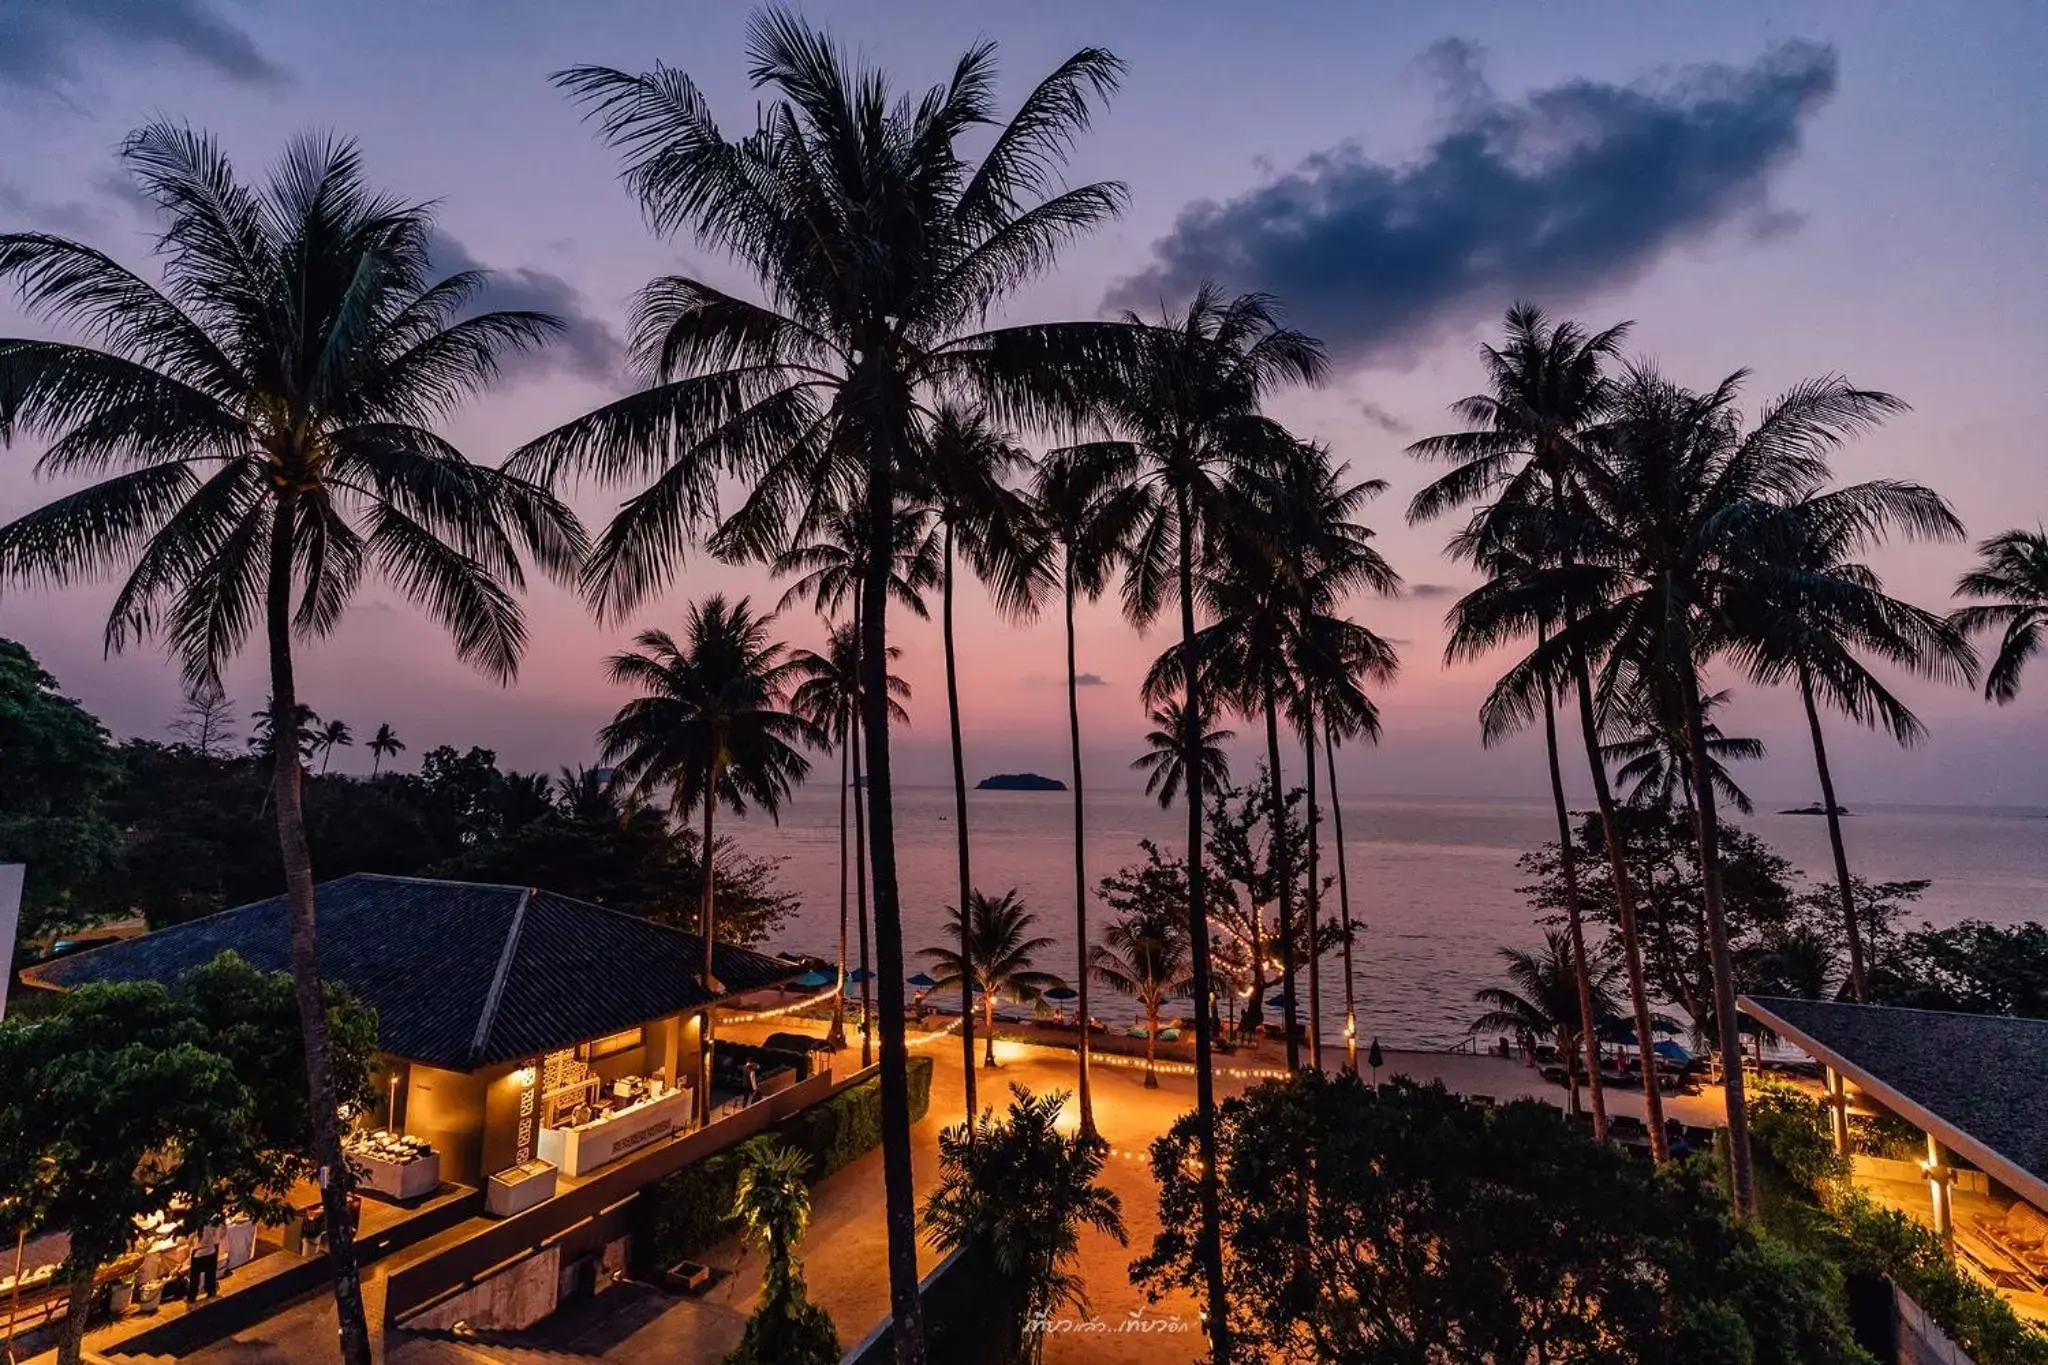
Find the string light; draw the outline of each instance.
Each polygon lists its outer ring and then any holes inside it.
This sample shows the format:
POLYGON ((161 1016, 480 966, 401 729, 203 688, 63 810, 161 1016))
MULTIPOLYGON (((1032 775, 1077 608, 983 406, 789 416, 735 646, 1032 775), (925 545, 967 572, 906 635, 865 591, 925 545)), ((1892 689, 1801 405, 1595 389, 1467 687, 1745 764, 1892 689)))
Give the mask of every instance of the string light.
POLYGON ((838 987, 830 986, 813 995, 775 1008, 743 1013, 720 1012, 720 1021, 727 1024, 756 1022, 779 1017, 822 1005, 832 999, 838 992, 838 987))

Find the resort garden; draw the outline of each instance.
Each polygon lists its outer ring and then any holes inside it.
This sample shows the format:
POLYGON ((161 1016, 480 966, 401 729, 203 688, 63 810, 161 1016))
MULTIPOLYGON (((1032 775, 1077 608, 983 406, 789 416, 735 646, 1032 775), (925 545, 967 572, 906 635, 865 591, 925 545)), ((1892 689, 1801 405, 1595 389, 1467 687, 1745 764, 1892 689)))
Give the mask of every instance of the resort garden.
MULTIPOLYGON (((893 1358, 927 1359, 917 1241, 979 1250, 1022 1287, 1021 1322, 1073 1301, 1078 1229, 1121 1236, 1120 1208, 1098 1186, 1091 988, 1158 1005, 1185 998, 1193 1106, 1150 1150, 1165 1230, 1133 1273, 1196 1296, 1212 1359, 1856 1360, 1838 1257, 1762 1217, 1786 1105, 1751 1107, 1736 997, 1750 989, 2023 1013, 2042 1001, 2039 929, 1896 930, 1913 887, 1862 882, 1845 855, 1825 737, 1845 720, 1913 743, 1925 727, 1883 681, 1902 669, 2012 700, 2042 636, 2048 545, 2024 530, 1986 540, 1953 615, 1891 596, 1866 558, 1887 540, 1960 541, 1966 531, 1937 490, 1900 480, 1840 481, 1833 457, 1906 404, 1831 373, 1752 405, 1739 374, 1684 382, 1629 354, 1626 324, 1596 331, 1515 303, 1450 431, 1408 447, 1431 471, 1407 518, 1451 522, 1446 551, 1479 581, 1451 607, 1449 659, 1499 668, 1479 721, 1488 744, 1540 725, 1558 840, 1529 859, 1533 904, 1557 936, 1493 1001, 1588 1085, 1588 1132, 1535 1105, 1484 1107, 1422 1086, 1362 1084, 1353 961, 1373 947, 1353 916, 1334 756, 1377 739, 1398 648, 1361 618, 1403 586, 1361 519, 1387 484, 1269 410, 1280 393, 1330 381, 1331 360, 1275 298, 1205 285, 1145 316, 1013 321, 1013 300, 1125 206, 1119 182, 1068 184, 1064 168, 1125 75, 1116 55, 1087 47, 998 108, 993 44, 977 45, 935 86, 903 90, 791 12, 754 19, 745 60, 761 104, 736 136, 682 69, 569 68, 554 81, 591 121, 651 233, 747 282, 735 291, 683 272, 649 280, 631 305, 640 385, 506 453, 458 450, 444 422, 563 328, 544 311, 477 309, 484 276, 434 270, 432 206, 388 196, 346 139, 300 137, 268 178, 247 178, 206 133, 166 121, 134 132, 119 156, 162 233, 147 269, 47 232, 0 234, 0 282, 60 338, 0 338, 0 436, 71 490, 0 527, 0 583, 8 592, 116 580, 107 647, 167 646, 191 692, 175 743, 110 743, 18 646, 0 647, 0 857, 28 862, 29 936, 135 915, 155 929, 281 894, 289 925, 289 1011, 301 1074, 207 1042, 245 1036, 177 993, 84 988, 0 1032, 0 1215, 15 1234, 68 1228, 74 1278, 115 1255, 123 1218, 175 1202, 196 1217, 265 1207, 285 1180, 316 1171, 343 1360, 372 1359, 349 1202, 363 1022, 323 981, 318 899, 344 873, 374 872, 536 888, 692 932, 694 994, 645 1015, 689 1032, 698 1127, 709 1121, 721 973, 720 946, 767 944, 790 907, 768 864, 739 854, 718 825, 840 765, 842 887, 831 1040, 841 1044, 855 978, 881 1167, 893 1358), (323 687, 304 659, 374 579, 429 618, 486 678, 509 685, 532 644, 519 598, 533 575, 570 587, 609 630, 649 623, 607 665, 630 695, 599 739, 605 772, 504 773, 487 750, 432 747, 406 772, 407 739, 380 725, 368 781, 326 772, 356 729, 310 709, 323 687), (1074 847, 1072 904, 1030 908, 975 875, 952 633, 963 571, 1011 615, 1063 614, 1074 847), (1086 866, 1076 607, 1113 592, 1129 624, 1166 642, 1142 687, 1158 727, 1140 764, 1186 820, 1185 841, 1114 870, 1086 866), (903 619, 938 613, 943 638, 958 861, 952 942, 905 943, 891 741, 908 692, 891 671, 903 619), (1797 692, 1832 835, 1833 884, 1795 896, 1769 851, 1728 821, 1746 748, 1711 720, 1721 684, 1797 692), (973 1088, 996 997, 1075 993, 1075 1133, 1028 1095, 994 1118, 973 1088), (967 1123, 943 1139, 943 1188, 919 1208, 910 1153, 930 1067, 909 1052, 906 999, 917 950, 957 1009, 967 1123), (36 1104, 38 1067, 98 1076, 99 1012, 135 1012, 98 1103, 132 1085, 198 1096, 99 1135, 126 1145, 89 1163, 36 1104), (1655 1058, 1672 1008, 1717 1058, 1725 1128, 1712 1154, 1673 1155, 1655 1058), (1647 1161, 1608 1145, 1604 1041, 1634 1048, 1647 1161), (673 600, 700 558, 765 566, 789 584, 779 610, 725 595, 673 600), (1286 1077, 1219 1102, 1219 1052, 1273 1027, 1286 1077), (268 691, 246 750, 222 670, 247 650, 264 660, 268 691), (1056 922, 1089 966, 1069 988, 1029 961, 1056 922), (1219 761, 1228 723, 1259 742, 1264 769, 1241 791, 1219 761), (567 500, 585 486, 620 499, 609 522, 587 531, 567 500), (824 650, 792 650, 804 607, 823 617, 824 650), (1591 780, 1593 809, 1568 809, 1564 772, 1591 780), (1970 639, 2002 631, 1986 668, 1970 639)), ((772 1267, 750 1359, 832 1358, 799 1265, 811 1170, 771 1143, 701 1179, 772 1267)), ((241 1005, 286 1009, 279 977, 234 991, 241 1005)))

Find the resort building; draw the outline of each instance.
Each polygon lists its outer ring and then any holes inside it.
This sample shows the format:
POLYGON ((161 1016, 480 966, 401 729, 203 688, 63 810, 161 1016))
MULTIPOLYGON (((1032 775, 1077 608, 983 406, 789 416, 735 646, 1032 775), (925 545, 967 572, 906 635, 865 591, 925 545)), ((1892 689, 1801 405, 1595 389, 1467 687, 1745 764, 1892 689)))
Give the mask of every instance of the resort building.
MULTIPOLYGON (((317 887, 318 950, 322 974, 377 1011, 377 1102, 354 1119, 346 1143, 363 1198, 358 1234, 368 1260, 426 1243, 434 1254, 391 1263, 387 1318, 522 1327, 624 1262, 634 1199, 645 1186, 845 1087, 810 1056, 718 1043, 710 1094, 696 1093, 700 1017, 706 1009, 733 1012, 749 994, 785 1006, 784 987, 810 970, 806 964, 727 945, 714 947, 712 985, 702 980, 702 939, 656 923, 533 888, 356 874, 317 887)), ((168 985, 230 950, 264 971, 289 967, 289 910, 280 896, 39 965, 23 976, 30 985, 65 991, 96 982, 155 981, 168 985)), ((310 1266, 321 1254, 318 1193, 307 1186, 293 1225, 242 1237, 254 1259, 279 1254, 265 1274, 310 1266)), ((318 1283, 318 1274, 289 1274, 289 1283, 318 1283)))
POLYGON ((1865 1193, 1922 1221, 1949 1241, 1960 1263, 1997 1290, 2024 1316, 2048 1320, 2048 1086, 2048 1021, 1768 997, 1744 997, 1740 1010, 1821 1065, 1838 1149, 1851 1158, 1853 1184, 1865 1193))

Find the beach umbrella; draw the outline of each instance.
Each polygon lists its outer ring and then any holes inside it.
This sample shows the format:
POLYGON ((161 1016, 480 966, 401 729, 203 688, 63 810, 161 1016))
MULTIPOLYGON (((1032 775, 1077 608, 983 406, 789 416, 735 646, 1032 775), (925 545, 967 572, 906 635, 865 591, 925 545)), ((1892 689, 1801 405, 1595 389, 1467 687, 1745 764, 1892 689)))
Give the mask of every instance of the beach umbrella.
POLYGON ((933 988, 937 985, 936 981, 926 973, 921 971, 907 978, 907 984, 914 988, 921 990, 927 990, 933 988))
POLYGON ((1693 1060, 1693 1056, 1688 1049, 1673 1041, 1667 1040, 1660 1040, 1653 1045, 1653 1050, 1658 1057, 1682 1065, 1688 1064, 1693 1060))
POLYGON ((812 990, 818 989, 830 984, 833 979, 831 975, 821 970, 814 970, 799 978, 795 984, 800 988, 812 990))
POLYGON ((1045 998, 1055 1001, 1063 1002, 1078 999, 1078 992, 1061 984, 1044 992, 1045 998))
POLYGON ((868 969, 863 968, 854 970, 849 976, 849 981, 856 984, 876 979, 876 974, 868 969))
POLYGON ((1370 1046, 1367 1060, 1373 1074, 1373 1085, 1377 1087, 1377 1071, 1384 1063, 1384 1058, 1378 1038, 1375 1036, 1370 1046))

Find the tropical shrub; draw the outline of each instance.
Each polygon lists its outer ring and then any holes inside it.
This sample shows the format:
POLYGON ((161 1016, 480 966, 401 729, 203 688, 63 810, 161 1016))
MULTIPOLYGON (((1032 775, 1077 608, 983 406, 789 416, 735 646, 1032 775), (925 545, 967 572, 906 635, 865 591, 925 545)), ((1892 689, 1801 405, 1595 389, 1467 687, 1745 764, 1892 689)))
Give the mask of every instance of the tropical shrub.
POLYGON ((761 1300, 749 1318, 740 1345, 726 1357, 725 1365, 834 1365, 840 1358, 840 1345, 829 1314, 807 1298, 797 1247, 808 1225, 811 1207, 804 1155, 766 1136, 751 1140, 736 1153, 742 1166, 731 1214, 743 1227, 748 1244, 769 1258, 761 1300))
POLYGON ((1056 1123, 1067 1096, 1063 1091, 1036 1096, 1012 1083, 1012 1102, 1005 1117, 987 1113, 940 1133, 941 1181, 925 1205, 922 1222, 926 1235, 945 1252, 976 1245, 988 1247, 1001 1273, 1024 1289, 1024 1310, 1016 1324, 1016 1354, 1035 1365, 1043 1357, 1046 1318, 1061 1308, 1087 1309, 1085 1287, 1075 1272, 1081 1227, 1090 1226, 1125 1243, 1119 1197, 1097 1182, 1108 1153, 1100 1141, 1060 1133, 1056 1123))

